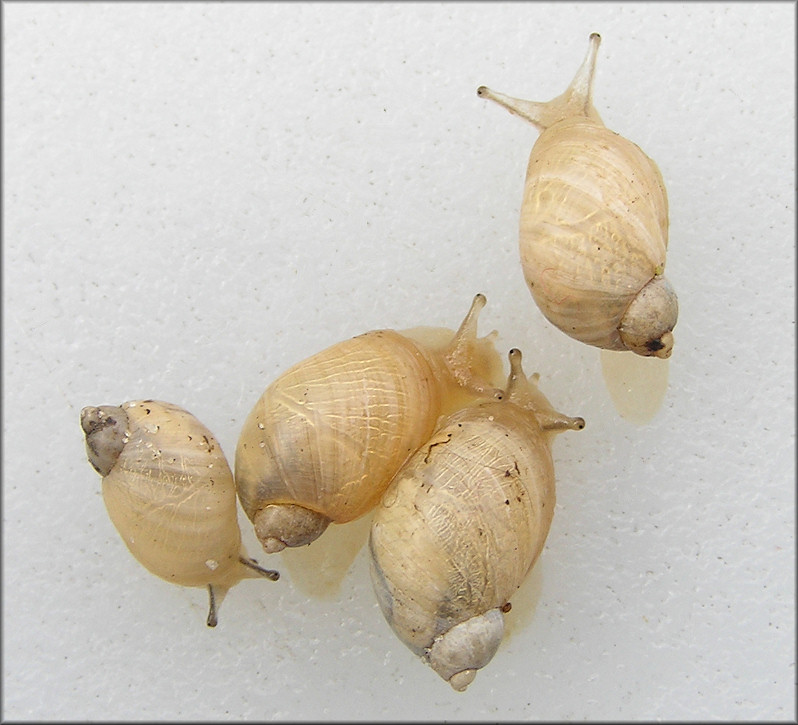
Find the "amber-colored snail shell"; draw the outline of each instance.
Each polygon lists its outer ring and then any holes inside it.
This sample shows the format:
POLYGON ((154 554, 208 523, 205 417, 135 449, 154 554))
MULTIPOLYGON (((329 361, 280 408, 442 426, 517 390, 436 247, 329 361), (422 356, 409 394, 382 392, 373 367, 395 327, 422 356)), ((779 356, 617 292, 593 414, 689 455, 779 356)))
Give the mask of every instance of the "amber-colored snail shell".
POLYGON ((235 457, 235 479, 242 507, 254 525, 256 535, 268 553, 312 543, 331 522, 346 523, 372 510, 399 467, 430 435, 439 416, 452 411, 485 394, 493 394, 501 383, 501 361, 493 345, 493 335, 477 338, 477 318, 487 299, 478 294, 458 331, 422 328, 401 332, 382 330, 369 332, 331 346, 292 367, 269 385, 250 413, 240 434, 235 457))
POLYGON ((668 203, 664 183, 657 165, 635 144, 606 128, 592 103, 592 85, 600 36, 592 33, 587 57, 566 92, 543 104, 513 98, 481 86, 477 92, 533 124, 541 131, 529 158, 521 208, 520 251, 524 276, 535 301, 546 318, 569 336, 591 345, 610 350, 630 350, 642 356, 670 357, 673 345, 673 331, 678 315, 677 295, 664 275, 668 237, 668 203))
POLYGON ((189 412, 173 404, 154 400, 137 400, 114 406, 85 407, 81 413, 81 426, 85 435, 89 461, 102 477, 102 494, 109 516, 131 553, 152 573, 170 582, 183 586, 208 588, 210 601, 207 626, 216 626, 217 609, 227 591, 243 578, 265 577, 276 581, 278 572, 261 568, 243 551, 237 517, 236 491, 232 473, 220 446, 209 430, 189 412))
POLYGON ((398 472, 375 512, 369 539, 372 581, 382 612, 398 637, 456 690, 463 691, 495 653, 501 641, 509 600, 537 560, 548 534, 555 503, 555 479, 550 447, 552 437, 563 430, 584 428, 584 419, 567 417, 555 411, 537 387, 537 374, 528 381, 521 367, 521 352, 510 352, 511 368, 506 394, 501 400, 482 400, 443 419, 429 439, 398 472))

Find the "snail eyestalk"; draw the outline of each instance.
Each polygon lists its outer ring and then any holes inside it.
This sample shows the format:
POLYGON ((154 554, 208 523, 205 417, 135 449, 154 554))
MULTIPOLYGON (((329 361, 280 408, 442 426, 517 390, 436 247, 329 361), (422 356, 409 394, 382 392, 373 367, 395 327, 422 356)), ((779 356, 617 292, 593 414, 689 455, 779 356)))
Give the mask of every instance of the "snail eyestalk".
POLYGON ((576 116, 584 116, 601 124, 601 118, 592 103, 592 93, 597 53, 601 39, 598 33, 592 33, 589 39, 590 43, 587 55, 568 88, 564 93, 547 102, 537 102, 512 97, 492 90, 484 85, 476 89, 479 96, 490 100, 503 107, 511 113, 526 120, 542 131, 564 119, 576 116))
POLYGON ((484 294, 479 293, 474 298, 468 313, 455 334, 444 354, 444 359, 449 372, 459 386, 472 393, 501 399, 503 392, 490 383, 497 357, 494 342, 498 332, 494 331, 482 338, 478 338, 478 317, 487 302, 484 294))
POLYGON ((522 352, 517 349, 512 349, 509 354, 511 371, 508 380, 506 392, 508 399, 520 407, 530 410, 536 417, 543 431, 556 433, 566 430, 582 430, 585 426, 584 418, 567 416, 555 410, 548 400, 538 388, 539 373, 535 373, 527 379, 522 367, 522 352))
POLYGON ((278 571, 262 568, 255 560, 242 557, 239 558, 240 563, 257 573, 256 575, 275 581, 279 580, 280 576, 278 571))
POLYGON ((227 593, 227 589, 219 587, 215 589, 213 585, 209 584, 207 586, 209 597, 209 610, 206 622, 207 626, 212 628, 217 626, 218 620, 218 608, 221 604, 222 600, 227 593), (217 600, 217 590, 218 592, 218 603, 217 600))

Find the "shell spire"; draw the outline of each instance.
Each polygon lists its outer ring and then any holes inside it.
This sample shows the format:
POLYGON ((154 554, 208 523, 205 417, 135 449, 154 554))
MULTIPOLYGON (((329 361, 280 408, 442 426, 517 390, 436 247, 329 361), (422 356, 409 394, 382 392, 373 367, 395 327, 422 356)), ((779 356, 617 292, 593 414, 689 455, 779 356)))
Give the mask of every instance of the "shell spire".
POLYGON ((509 356, 511 370, 509 374, 506 393, 509 401, 514 403, 520 407, 532 411, 544 433, 556 434, 568 430, 582 430, 585 426, 585 420, 580 417, 571 417, 558 412, 554 408, 538 387, 539 373, 535 373, 528 378, 525 374, 522 367, 522 354, 519 349, 515 348, 510 351, 509 356))

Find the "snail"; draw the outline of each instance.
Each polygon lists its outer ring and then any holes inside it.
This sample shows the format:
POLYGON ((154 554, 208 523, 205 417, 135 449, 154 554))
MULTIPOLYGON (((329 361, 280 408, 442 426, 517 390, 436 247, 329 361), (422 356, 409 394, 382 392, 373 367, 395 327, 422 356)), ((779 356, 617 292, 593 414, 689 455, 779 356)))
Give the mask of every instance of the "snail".
POLYGON ((110 518, 133 556, 153 574, 177 585, 208 588, 210 604, 207 626, 216 627, 218 607, 228 590, 243 578, 260 577, 278 580, 278 572, 261 568, 242 548, 233 476, 220 446, 209 430, 189 412, 173 404, 154 400, 138 400, 115 406, 85 407, 80 416, 89 461, 102 478, 103 498, 110 518))
POLYGON ((521 353, 516 348, 509 353, 511 370, 503 400, 484 399, 443 419, 432 436, 397 473, 374 513, 369 540, 371 579, 382 612, 398 637, 457 691, 463 691, 494 655, 504 634, 503 614, 510 609, 509 600, 534 565, 548 535, 555 504, 555 478, 550 448, 553 437, 564 430, 581 430, 585 420, 558 414, 537 387, 538 373, 527 379, 521 366, 521 353))
POLYGON ((502 362, 492 343, 496 333, 477 338, 477 318, 487 299, 479 293, 457 332, 438 328, 418 328, 401 332, 386 329, 368 332, 332 346, 293 366, 268 386, 246 419, 236 448, 235 477, 239 498, 266 553, 309 544, 322 534, 330 523, 349 522, 372 510, 398 468, 429 437, 439 416, 493 391, 502 383, 502 362))
POLYGON ((668 202, 663 180, 658 167, 637 145, 606 128, 592 103, 592 86, 600 37, 597 33, 591 34, 588 54, 565 93, 545 103, 519 100, 480 86, 477 93, 532 123, 542 132, 533 147, 528 164, 520 218, 520 252, 525 279, 540 310, 548 320, 571 337, 597 347, 612 350, 630 350, 642 356, 670 357, 673 346, 673 330, 679 313, 675 291, 664 275, 668 237, 668 202))

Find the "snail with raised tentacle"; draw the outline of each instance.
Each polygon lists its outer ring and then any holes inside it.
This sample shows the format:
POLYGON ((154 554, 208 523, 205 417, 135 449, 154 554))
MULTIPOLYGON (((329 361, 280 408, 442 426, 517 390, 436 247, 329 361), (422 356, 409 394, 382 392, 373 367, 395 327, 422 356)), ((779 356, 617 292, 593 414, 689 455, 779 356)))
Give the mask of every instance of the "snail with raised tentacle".
POLYGON ((208 588, 210 604, 207 626, 217 626, 217 609, 228 590, 242 579, 252 577, 280 578, 277 572, 262 568, 243 551, 237 517, 236 491, 232 473, 219 444, 209 430, 187 411, 175 405, 155 400, 129 401, 120 406, 85 407, 81 413, 81 426, 84 432, 89 461, 102 477, 103 498, 110 517, 131 553, 153 574, 177 585, 208 588))
POLYGON ((256 535, 268 553, 311 543, 333 522, 345 524, 372 510, 399 467, 429 437, 439 416, 459 408, 481 395, 493 393, 502 383, 501 361, 493 345, 494 334, 477 338, 477 316, 486 303, 484 295, 477 295, 458 332, 424 327, 400 333, 392 330, 371 331, 332 346, 291 367, 267 388, 250 413, 240 434, 235 457, 235 479, 242 507, 254 525, 256 535))
POLYGON ((584 419, 567 417, 555 411, 537 387, 537 375, 527 380, 521 366, 521 352, 510 351, 511 370, 504 399, 478 402, 443 419, 432 436, 399 471, 384 495, 373 519, 369 541, 372 580, 382 612, 399 638, 457 690, 462 692, 495 654, 504 632, 503 613, 509 610, 509 600, 538 558, 547 537, 555 506, 555 480, 550 448, 552 438, 561 431, 583 429, 584 419))
POLYGON ((533 297, 546 318, 572 338, 608 350, 631 350, 639 355, 666 358, 671 355, 678 310, 676 294, 664 274, 668 236, 668 201, 661 172, 638 146, 606 128, 592 103, 592 85, 600 36, 591 34, 589 52, 566 92, 546 103, 519 100, 480 86, 478 95, 492 100, 536 126, 541 132, 529 158, 521 210, 520 246, 523 271, 533 297))

